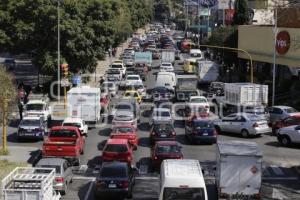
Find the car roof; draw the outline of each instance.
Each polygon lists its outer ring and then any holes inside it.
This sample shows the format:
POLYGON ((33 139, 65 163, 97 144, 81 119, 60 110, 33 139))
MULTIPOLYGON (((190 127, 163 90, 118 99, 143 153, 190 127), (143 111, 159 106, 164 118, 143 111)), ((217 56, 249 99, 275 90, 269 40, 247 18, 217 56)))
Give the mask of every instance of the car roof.
POLYGON ((128 140, 126 139, 118 139, 112 138, 114 139, 108 139, 106 144, 128 144, 128 140))
POLYGON ((133 114, 133 112, 128 110, 117 110, 115 114, 116 115, 128 115, 132 116, 133 114))
POLYGON ((135 90, 126 90, 124 94, 127 93, 139 93, 135 90))
POLYGON ((66 160, 61 158, 43 158, 35 165, 60 165, 64 163, 65 161, 66 163, 66 160))
POLYGON ((280 106, 271 106, 274 108, 287 109, 291 108, 293 107, 287 106, 282 106, 278 105, 280 106))
POLYGON ((22 121, 23 120, 40 120, 41 118, 41 116, 29 116, 31 115, 23 117, 22 121))
POLYGON ((139 75, 135 74, 131 74, 129 75, 125 76, 127 77, 141 77, 139 75))
POLYGON ((65 118, 63 122, 63 123, 70 122, 68 123, 73 122, 82 122, 82 119, 80 118, 75 118, 67 117, 69 118, 65 118))
MULTIPOLYGON (((26 104, 45 104, 47 103, 42 100, 28 100, 30 101, 26 104)), ((30 99, 30 96, 29 97, 30 99)))
POLYGON ((166 108, 155 108, 154 107, 153 112, 159 112, 157 111, 164 112, 165 111, 170 112, 170 109, 166 108))
POLYGON ((113 126, 113 129, 120 128, 130 128, 134 129, 136 128, 132 125, 124 124, 122 125, 117 125, 113 126))

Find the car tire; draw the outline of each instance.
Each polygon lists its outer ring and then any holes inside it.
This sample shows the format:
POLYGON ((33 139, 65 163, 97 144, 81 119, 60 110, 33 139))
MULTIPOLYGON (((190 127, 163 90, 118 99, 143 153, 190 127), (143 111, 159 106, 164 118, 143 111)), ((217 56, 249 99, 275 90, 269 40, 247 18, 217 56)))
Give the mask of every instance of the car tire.
POLYGON ((242 137, 247 138, 249 137, 249 133, 248 130, 244 129, 241 131, 241 133, 242 137))
POLYGON ((64 191, 63 189, 60 193, 62 194, 60 195, 66 195, 67 193, 68 187, 66 182, 65 184, 64 191))
POLYGON ((286 147, 290 145, 291 143, 291 139, 287 136, 282 136, 279 140, 279 141, 281 145, 286 147))

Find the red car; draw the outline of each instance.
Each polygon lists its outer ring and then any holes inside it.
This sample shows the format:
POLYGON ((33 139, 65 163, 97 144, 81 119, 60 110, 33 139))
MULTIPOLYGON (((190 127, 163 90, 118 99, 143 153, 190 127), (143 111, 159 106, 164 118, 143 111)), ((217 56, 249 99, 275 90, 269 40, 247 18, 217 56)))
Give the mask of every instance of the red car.
POLYGON ((120 126, 115 126, 112 131, 111 136, 112 139, 127 139, 131 145, 132 145, 134 150, 136 150, 138 145, 137 129, 133 126, 127 125, 124 125, 120 126))
POLYGON ((168 159, 183 159, 183 155, 181 151, 181 146, 175 141, 159 141, 157 142, 156 142, 151 151, 151 156, 153 167, 157 169, 158 168, 159 168, 163 160, 168 159))
POLYGON ((272 127, 272 133, 275 135, 277 135, 277 133, 280 128, 296 125, 300 125, 300 115, 294 115, 289 117, 288 117, 284 119, 278 121, 274 123, 274 125, 272 127))
POLYGON ((42 153, 43 157, 57 157, 64 158, 77 165, 80 163, 80 154, 84 153, 85 142, 85 138, 84 136, 79 129, 79 128, 71 126, 56 126, 51 128, 50 132, 47 139, 44 141, 43 145, 43 149, 42 153))
POLYGON ((122 162, 126 162, 130 165, 133 160, 133 153, 132 148, 130 144, 127 139, 109 139, 104 147, 102 154, 102 158, 103 162, 118 161, 122 162))

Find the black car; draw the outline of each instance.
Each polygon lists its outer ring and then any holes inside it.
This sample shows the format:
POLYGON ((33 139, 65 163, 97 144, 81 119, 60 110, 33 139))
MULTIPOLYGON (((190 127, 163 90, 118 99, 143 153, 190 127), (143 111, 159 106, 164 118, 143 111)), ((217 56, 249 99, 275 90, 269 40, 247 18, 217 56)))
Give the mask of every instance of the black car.
POLYGON ((100 172, 96 179, 94 192, 96 197, 119 196, 117 197, 126 198, 132 198, 132 192, 135 181, 135 176, 136 170, 126 163, 122 162, 118 162, 114 161, 115 162, 104 162, 101 167, 100 172))
POLYGON ((150 135, 150 140, 152 144, 157 141, 167 141, 169 140, 174 141, 176 138, 176 133, 173 124, 169 123, 154 123, 151 128, 150 135))
POLYGON ((186 121, 185 130, 186 138, 192 143, 209 143, 211 144, 216 143, 217 137, 217 133, 214 126, 213 122, 209 120, 205 119, 193 119, 189 121, 186 121))

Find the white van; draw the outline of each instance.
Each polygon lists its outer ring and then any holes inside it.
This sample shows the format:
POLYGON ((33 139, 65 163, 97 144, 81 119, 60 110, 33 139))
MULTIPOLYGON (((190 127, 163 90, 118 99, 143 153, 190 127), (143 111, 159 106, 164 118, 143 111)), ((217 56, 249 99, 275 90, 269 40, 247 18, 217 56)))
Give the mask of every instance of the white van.
POLYGON ((164 160, 161 166, 160 181, 160 193, 159 200, 187 199, 190 200, 208 200, 207 192, 205 183, 200 164, 198 160, 184 159, 168 159, 164 160))
POLYGON ((157 75, 156 80, 155 87, 165 87, 171 90, 174 90, 177 83, 177 81, 176 76, 174 72, 159 72, 157 75))

